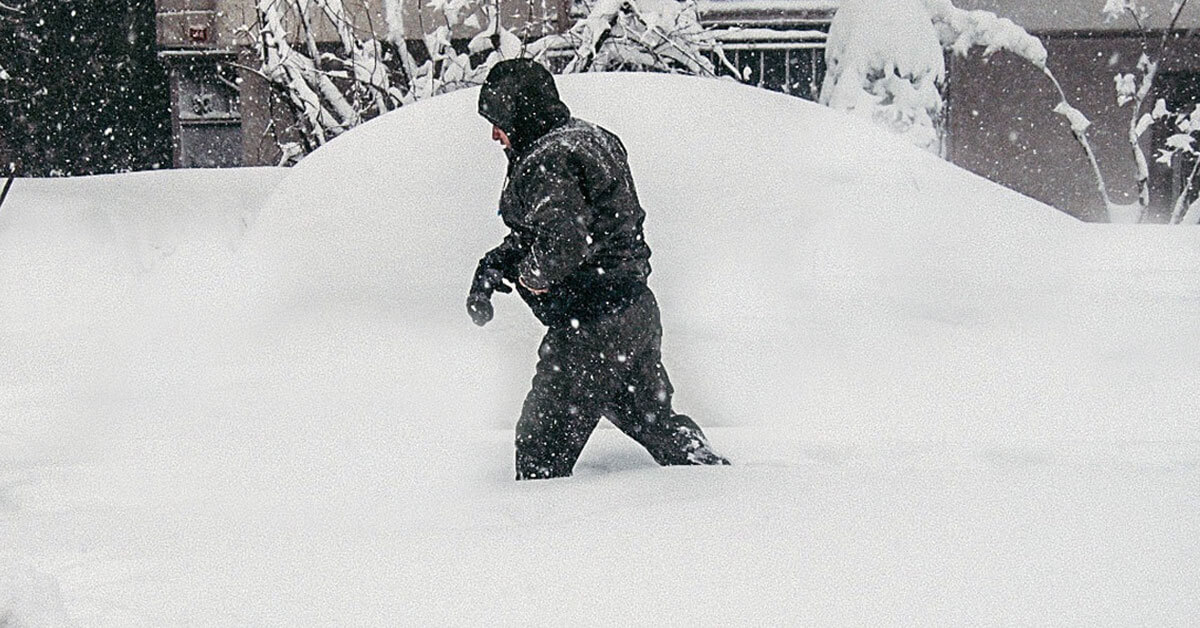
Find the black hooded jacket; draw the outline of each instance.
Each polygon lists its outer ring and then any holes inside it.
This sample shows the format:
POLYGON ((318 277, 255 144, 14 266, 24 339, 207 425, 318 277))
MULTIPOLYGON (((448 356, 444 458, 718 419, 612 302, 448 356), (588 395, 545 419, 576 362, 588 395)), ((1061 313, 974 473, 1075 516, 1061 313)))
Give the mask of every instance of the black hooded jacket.
POLYGON ((642 226, 645 214, 638 201, 624 146, 616 136, 599 126, 571 117, 569 109, 559 98, 551 74, 540 65, 527 59, 497 63, 488 76, 479 98, 479 114, 506 132, 510 140, 508 176, 500 199, 500 214, 512 232, 480 261, 480 269, 496 268, 514 283, 539 320, 552 328, 620 311, 646 291, 650 251, 643 238, 642 226), (548 291, 542 295, 532 294, 526 287, 548 291))

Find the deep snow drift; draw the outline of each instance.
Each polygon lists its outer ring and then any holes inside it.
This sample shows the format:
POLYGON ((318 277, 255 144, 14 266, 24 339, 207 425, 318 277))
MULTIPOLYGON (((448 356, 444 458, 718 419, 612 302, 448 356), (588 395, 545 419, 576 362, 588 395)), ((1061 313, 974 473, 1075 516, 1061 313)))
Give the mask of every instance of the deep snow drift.
POLYGON ((610 127, 626 142, 643 203, 665 328, 664 357, 678 390, 677 407, 699 419, 735 468, 662 470, 613 429, 598 431, 570 481, 512 483, 510 431, 532 372, 539 329, 516 299, 497 294, 497 319, 481 331, 462 307, 474 264, 504 233, 495 209, 505 164, 467 90, 408 107, 339 138, 292 170, 170 173, 19 183, 0 215, 0 348, 13 372, 0 394, 0 588, 0 617, 86 625, 500 623, 1182 622, 1200 612, 1200 399, 1188 376, 1200 357, 1200 233, 1185 229, 1087 226, 810 103, 727 83, 665 76, 606 75, 565 78, 563 96, 578 115, 610 127))

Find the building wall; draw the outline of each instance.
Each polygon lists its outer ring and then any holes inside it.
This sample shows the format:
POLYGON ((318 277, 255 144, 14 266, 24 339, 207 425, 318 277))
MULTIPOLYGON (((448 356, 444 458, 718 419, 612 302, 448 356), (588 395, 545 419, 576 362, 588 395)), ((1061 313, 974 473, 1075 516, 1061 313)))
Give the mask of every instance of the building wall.
POLYGON ((244 164, 241 100, 238 87, 230 83, 238 76, 231 63, 237 59, 233 43, 235 29, 225 13, 221 12, 218 0, 157 0, 157 44, 170 78, 173 142, 173 160, 175 167, 221 167, 236 166, 244 164))
MULTIPOLYGON (((221 167, 247 165, 272 165, 279 162, 280 155, 272 128, 289 126, 290 112, 266 81, 252 70, 259 64, 249 49, 257 35, 257 13, 255 0, 157 0, 158 47, 171 76, 174 163, 176 167, 221 167)), ((360 36, 374 32, 376 37, 387 37, 388 30, 382 0, 369 0, 365 6, 360 2, 345 2, 346 9, 360 36)), ((339 40, 335 26, 319 11, 313 10, 312 27, 319 44, 336 44, 339 40)), ((298 14, 291 2, 281 2, 287 27, 298 32, 298 14)))
MULTIPOLYGON (((1133 27, 1132 20, 1126 18, 1107 22, 1102 11, 1104 4, 1103 0, 955 0, 954 4, 960 8, 971 10, 980 9, 991 11, 1000 16, 1008 18, 1032 32, 1096 30, 1119 31, 1133 27)), ((1151 28, 1164 29, 1168 26, 1172 0, 1144 0, 1140 3, 1152 9, 1146 25, 1151 28)), ((1200 5, 1191 2, 1185 9, 1178 27, 1186 28, 1200 26, 1200 5)))

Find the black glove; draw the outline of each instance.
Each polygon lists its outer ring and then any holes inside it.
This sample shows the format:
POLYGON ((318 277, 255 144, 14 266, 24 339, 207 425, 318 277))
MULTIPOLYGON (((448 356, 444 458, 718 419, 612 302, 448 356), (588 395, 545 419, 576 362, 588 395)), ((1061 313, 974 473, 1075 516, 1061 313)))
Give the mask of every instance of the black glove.
POLYGON ((476 272, 467 301, 467 310, 474 323, 480 326, 484 326, 491 321, 494 315, 494 310, 490 300, 493 292, 512 293, 512 288, 504 283, 502 271, 481 264, 476 272))
POLYGON ((469 296, 467 302, 467 310, 474 323, 479 326, 483 326, 492 320, 494 314, 494 310, 489 297, 481 293, 473 292, 469 296))

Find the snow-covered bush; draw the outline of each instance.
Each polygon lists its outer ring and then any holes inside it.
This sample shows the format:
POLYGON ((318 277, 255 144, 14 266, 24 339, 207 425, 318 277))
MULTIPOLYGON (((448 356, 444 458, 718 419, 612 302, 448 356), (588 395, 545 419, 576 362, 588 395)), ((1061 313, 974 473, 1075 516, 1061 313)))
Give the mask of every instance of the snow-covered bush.
POLYGON ((1044 70, 1048 53, 1041 42, 1011 21, 987 11, 967 11, 954 7, 950 0, 848 0, 840 6, 832 22, 826 51, 827 71, 820 97, 821 103, 871 118, 896 132, 904 135, 917 146, 936 151, 939 147, 938 123, 943 106, 940 88, 945 78, 944 50, 965 56, 975 47, 983 47, 985 56, 1001 50, 1018 55, 1044 70))
POLYGON ((431 23, 418 23, 424 49, 421 60, 410 50, 404 18, 404 3, 424 0, 384 0, 389 33, 382 39, 354 27, 354 20, 342 0, 256 0, 257 24, 244 30, 259 58, 258 73, 272 84, 292 111, 296 124, 277 135, 285 164, 293 161, 364 120, 421 99, 482 83, 491 67, 500 60, 521 57, 533 58, 562 73, 619 70, 647 70, 712 75, 714 67, 702 53, 705 37, 693 0, 600 0, 583 4, 588 13, 566 32, 534 37, 538 24, 507 25, 494 0, 432 0, 424 7, 435 16, 431 23), (341 47, 337 52, 320 49, 315 35, 318 19, 333 24, 341 47), (465 30, 474 35, 458 42, 451 38, 465 30))
POLYGON ((929 14, 919 0, 846 0, 837 11, 831 25, 826 49, 827 71, 820 95, 820 103, 872 119, 880 124, 908 138, 913 144, 931 150, 938 150, 938 135, 935 122, 944 106, 938 89, 945 77, 945 64, 941 45, 929 14))

